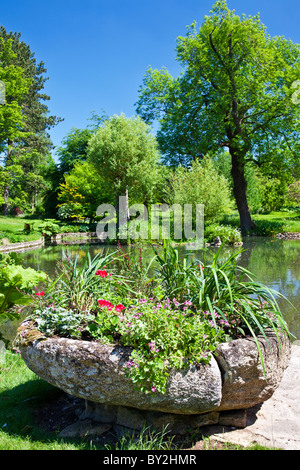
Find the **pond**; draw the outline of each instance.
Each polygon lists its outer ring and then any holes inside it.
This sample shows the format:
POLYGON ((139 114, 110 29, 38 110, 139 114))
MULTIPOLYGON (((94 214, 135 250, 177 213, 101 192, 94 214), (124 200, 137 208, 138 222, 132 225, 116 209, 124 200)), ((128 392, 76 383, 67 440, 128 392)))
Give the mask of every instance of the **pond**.
MULTIPOLYGON (((258 280, 267 286, 283 294, 293 305, 282 299, 277 299, 290 330, 296 338, 300 340, 300 240, 283 240, 274 238, 250 237, 244 240, 243 250, 238 257, 238 264, 248 269, 256 276, 258 280)), ((102 249, 115 251, 118 247, 114 246, 107 248, 97 245, 93 245, 89 247, 82 245, 56 245, 37 249, 18 254, 26 267, 30 267, 47 272, 50 276, 54 275, 56 263, 65 256, 67 251, 72 254, 84 258, 87 248, 93 258, 102 249)), ((217 251, 217 247, 209 247, 203 250, 192 252, 191 255, 205 262, 209 262, 217 251)), ((226 258, 234 251, 240 251, 241 247, 231 247, 227 246, 221 248, 221 259, 226 258)), ((143 246, 142 251, 142 256, 145 261, 150 261, 154 254, 151 246, 143 246)), ((185 247, 179 247, 182 254, 186 253, 185 247)), ((132 253, 139 256, 139 251, 133 249, 132 253)))

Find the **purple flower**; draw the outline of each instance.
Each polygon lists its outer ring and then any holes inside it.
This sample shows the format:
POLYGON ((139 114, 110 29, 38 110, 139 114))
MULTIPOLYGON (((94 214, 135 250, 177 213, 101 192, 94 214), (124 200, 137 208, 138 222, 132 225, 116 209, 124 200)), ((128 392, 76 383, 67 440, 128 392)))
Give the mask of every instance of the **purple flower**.
POLYGON ((128 361, 126 365, 127 368, 133 367, 137 368, 138 366, 135 362, 131 361, 128 361))
POLYGON ((155 347, 156 345, 155 346, 155 341, 149 343, 148 344, 150 347, 151 352, 159 352, 159 349, 155 347))

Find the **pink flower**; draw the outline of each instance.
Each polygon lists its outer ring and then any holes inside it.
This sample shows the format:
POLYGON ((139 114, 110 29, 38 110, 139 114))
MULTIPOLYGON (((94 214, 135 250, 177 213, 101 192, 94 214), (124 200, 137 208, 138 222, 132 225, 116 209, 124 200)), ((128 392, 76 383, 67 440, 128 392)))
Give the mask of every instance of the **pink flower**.
POLYGON ((43 291, 39 293, 35 293, 36 296, 44 296, 45 294, 43 291))
POLYGON ((108 274, 106 270, 97 270, 95 274, 98 276, 98 275, 102 277, 103 278, 107 277, 108 274))
POLYGON ((154 392, 156 391, 156 388, 154 384, 152 384, 152 386, 151 391, 154 392))

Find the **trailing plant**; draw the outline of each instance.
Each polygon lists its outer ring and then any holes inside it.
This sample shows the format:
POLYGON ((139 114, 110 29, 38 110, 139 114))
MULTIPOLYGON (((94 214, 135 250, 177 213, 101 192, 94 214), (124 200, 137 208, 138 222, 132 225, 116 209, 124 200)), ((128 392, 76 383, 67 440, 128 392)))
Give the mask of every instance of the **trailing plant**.
POLYGON ((206 317, 195 312, 192 308, 191 302, 186 302, 182 307, 174 297, 174 300, 167 299, 161 303, 152 298, 148 299, 142 299, 127 308, 122 305, 113 306, 110 302, 99 300, 99 311, 94 322, 89 322, 88 328, 92 335, 107 342, 118 341, 119 344, 133 348, 130 358, 125 367, 127 375, 140 390, 146 393, 153 392, 165 393, 168 376, 171 368, 182 369, 192 364, 196 366, 202 363, 208 363, 212 354, 219 343, 225 340, 225 334, 223 330, 211 322, 206 317))

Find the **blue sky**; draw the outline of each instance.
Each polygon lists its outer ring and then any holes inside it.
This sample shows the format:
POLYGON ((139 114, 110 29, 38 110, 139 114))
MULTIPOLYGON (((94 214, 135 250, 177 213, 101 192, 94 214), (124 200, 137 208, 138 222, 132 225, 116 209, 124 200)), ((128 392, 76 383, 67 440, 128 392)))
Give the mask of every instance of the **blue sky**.
MULTIPOLYGON (((214 4, 214 0, 54 0, 47 1, 29 0, 15 0, 1 5, 1 23, 8 31, 21 32, 21 39, 29 45, 34 53, 38 62, 42 60, 45 64, 49 79, 44 90, 52 97, 48 104, 51 114, 63 117, 64 121, 51 130, 51 137, 55 146, 60 146, 62 140, 72 127, 85 128, 93 111, 100 115, 103 109, 109 116, 122 113, 129 117, 135 114, 134 104, 137 100, 139 87, 142 83, 144 73, 149 66, 161 69, 164 65, 175 77, 180 71, 179 65, 176 61, 176 37, 186 34, 186 26, 196 21, 199 26, 214 4)), ((237 14, 254 15, 259 12, 263 23, 267 26, 268 32, 271 36, 282 35, 300 44, 299 12, 300 12, 299 0, 227 0, 228 7, 235 10, 237 14)))

